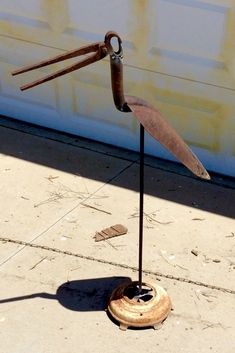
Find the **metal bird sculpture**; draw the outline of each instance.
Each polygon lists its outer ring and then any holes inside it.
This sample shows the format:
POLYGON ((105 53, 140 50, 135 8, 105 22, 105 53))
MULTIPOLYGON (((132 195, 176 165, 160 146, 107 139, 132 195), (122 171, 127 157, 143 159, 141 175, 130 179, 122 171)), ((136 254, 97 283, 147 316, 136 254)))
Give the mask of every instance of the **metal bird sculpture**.
POLYGON ((119 35, 115 32, 109 31, 105 36, 104 42, 99 42, 70 51, 66 53, 24 68, 14 71, 11 75, 16 75, 47 66, 51 64, 63 61, 72 58, 93 53, 93 54, 83 60, 64 69, 58 71, 43 78, 21 87, 22 91, 26 90, 64 75, 100 60, 109 55, 110 57, 111 77, 113 97, 116 108, 122 112, 132 112, 147 132, 157 140, 165 147, 181 162, 198 177, 206 179, 210 179, 209 175, 201 163, 186 144, 165 119, 161 113, 150 105, 145 101, 136 97, 124 95, 123 82, 123 58, 122 41, 119 35), (114 51, 111 41, 115 37, 118 41, 118 50, 114 51))
POLYGON ((167 149, 195 175, 203 179, 211 179, 206 170, 198 159, 187 145, 177 133, 165 119, 161 113, 145 101, 139 98, 132 96, 124 95, 123 82, 123 58, 122 41, 119 35, 115 32, 109 30, 106 34, 103 42, 99 42, 70 51, 66 53, 24 68, 14 71, 11 75, 17 75, 55 63, 79 56, 91 54, 83 60, 66 68, 46 76, 43 78, 20 87, 22 91, 26 90, 91 64, 104 58, 109 55, 110 59, 111 77, 113 98, 116 108, 120 111, 125 113, 130 112, 139 120, 140 124, 140 196, 139 219, 139 276, 137 297, 142 295, 142 260, 143 238, 143 205, 144 183, 144 130, 146 130, 152 137, 158 141, 167 149), (116 39, 118 43, 118 49, 115 51, 111 43, 112 39, 116 39))

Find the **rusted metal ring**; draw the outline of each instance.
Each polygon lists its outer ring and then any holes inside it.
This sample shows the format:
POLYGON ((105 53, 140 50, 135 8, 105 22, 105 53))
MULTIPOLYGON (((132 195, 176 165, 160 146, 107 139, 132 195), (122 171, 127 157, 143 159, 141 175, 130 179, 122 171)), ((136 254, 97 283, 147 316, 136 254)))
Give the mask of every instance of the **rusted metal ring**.
POLYGON ((105 42, 106 47, 109 54, 109 55, 113 56, 112 55, 122 56, 123 51, 122 48, 122 41, 120 37, 117 33, 113 31, 110 31, 106 33, 104 42, 105 42), (118 42, 118 49, 119 50, 115 51, 111 43, 111 41, 113 38, 117 38, 118 42))
POLYGON ((112 317, 120 323, 120 329, 125 330, 129 327, 153 327, 157 330, 170 313, 172 306, 171 301, 168 295, 164 289, 153 282, 143 282, 143 286, 148 287, 151 291, 150 300, 138 300, 138 297, 129 298, 127 293, 131 287, 133 289, 138 287, 139 282, 135 281, 122 284, 114 290, 109 300, 108 306, 108 310, 112 317))

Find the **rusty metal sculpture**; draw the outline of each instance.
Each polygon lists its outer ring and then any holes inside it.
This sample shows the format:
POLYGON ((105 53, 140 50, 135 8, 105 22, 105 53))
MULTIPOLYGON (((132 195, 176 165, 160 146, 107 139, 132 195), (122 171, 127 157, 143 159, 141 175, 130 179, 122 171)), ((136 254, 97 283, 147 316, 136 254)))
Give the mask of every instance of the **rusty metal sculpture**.
POLYGON ((120 327, 125 329, 129 326, 145 327, 146 326, 155 326, 167 317, 171 308, 170 299, 162 288, 153 284, 147 284, 142 281, 143 227, 143 208, 144 186, 144 129, 166 148, 195 175, 204 179, 210 179, 209 175, 201 163, 186 144, 177 133, 165 119, 161 113, 150 105, 145 101, 136 97, 124 95, 123 82, 123 58, 122 41, 120 37, 116 32, 110 31, 105 35, 104 42, 99 42, 80 48, 41 62, 32 66, 28 66, 13 72, 12 74, 16 75, 36 69, 71 58, 92 53, 89 57, 64 69, 58 71, 43 78, 21 87, 22 91, 26 90, 91 64, 104 58, 109 54, 110 60, 112 91, 115 105, 118 110, 125 113, 130 112, 140 121, 140 189, 139 212, 139 280, 119 287, 112 294, 109 304, 109 310, 114 317, 120 322, 120 327), (118 49, 116 52, 110 42, 115 38, 118 43, 118 49))

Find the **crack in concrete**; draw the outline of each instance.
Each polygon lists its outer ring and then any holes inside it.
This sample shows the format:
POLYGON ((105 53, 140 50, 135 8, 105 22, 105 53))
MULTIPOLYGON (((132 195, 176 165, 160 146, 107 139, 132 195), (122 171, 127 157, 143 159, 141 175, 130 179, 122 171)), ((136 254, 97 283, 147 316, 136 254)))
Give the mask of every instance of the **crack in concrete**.
MULTIPOLYGON (((122 268, 138 272, 138 268, 124 264, 92 257, 93 256, 89 256, 62 250, 61 249, 53 248, 48 246, 32 243, 26 242, 18 240, 14 240, 9 238, 0 237, 0 242, 5 243, 10 243, 20 245, 24 247, 28 247, 35 248, 69 256, 77 257, 81 259, 110 265, 116 267, 122 268)), ((143 273, 151 275, 177 281, 195 285, 207 288, 214 290, 217 290, 222 292, 231 294, 235 294, 235 290, 225 288, 218 286, 205 283, 198 281, 176 276, 148 270, 143 270, 143 273)), ((7 262, 10 259, 8 259, 1 264, 2 265, 7 262)))

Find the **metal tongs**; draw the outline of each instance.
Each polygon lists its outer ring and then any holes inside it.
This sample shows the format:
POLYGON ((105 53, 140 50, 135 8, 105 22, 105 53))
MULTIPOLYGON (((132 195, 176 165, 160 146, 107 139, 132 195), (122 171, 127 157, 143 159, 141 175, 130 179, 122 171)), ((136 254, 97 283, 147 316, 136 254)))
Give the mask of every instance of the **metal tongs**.
POLYGON ((36 64, 32 65, 26 66, 11 73, 13 76, 24 73, 60 62, 73 58, 80 56, 86 55, 91 53, 95 53, 75 64, 69 66, 64 69, 59 70, 42 78, 20 87, 22 91, 32 88, 36 86, 54 79, 61 76, 69 73, 96 62, 104 58, 108 54, 106 46, 104 42, 98 42, 93 44, 81 47, 81 48, 70 51, 65 53, 46 60, 44 60, 36 64))

